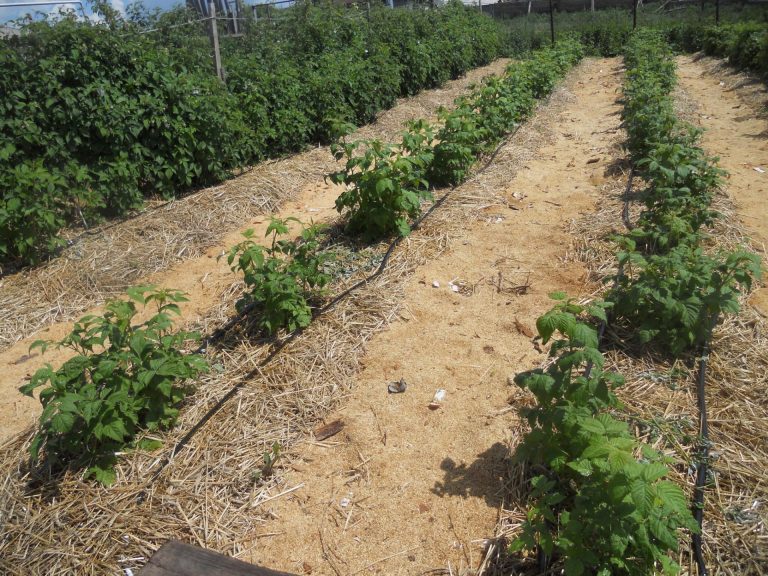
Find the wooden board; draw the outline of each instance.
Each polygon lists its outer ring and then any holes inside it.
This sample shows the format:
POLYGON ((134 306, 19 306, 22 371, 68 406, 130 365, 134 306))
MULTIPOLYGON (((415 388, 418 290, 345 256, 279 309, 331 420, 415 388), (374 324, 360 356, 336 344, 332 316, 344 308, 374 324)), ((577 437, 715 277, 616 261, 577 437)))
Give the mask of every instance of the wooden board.
POLYGON ((171 540, 162 546, 152 557, 149 562, 140 572, 140 576, 297 576, 286 573, 263 568, 226 556, 174 540, 171 540))

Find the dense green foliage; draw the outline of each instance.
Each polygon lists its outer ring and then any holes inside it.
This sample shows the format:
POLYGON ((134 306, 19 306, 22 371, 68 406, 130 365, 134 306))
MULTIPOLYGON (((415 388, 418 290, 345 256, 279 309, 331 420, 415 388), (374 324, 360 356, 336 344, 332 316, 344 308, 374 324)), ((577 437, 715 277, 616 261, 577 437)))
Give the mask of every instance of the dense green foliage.
MULTIPOLYGON (((652 28, 662 31, 676 49, 687 52, 703 50, 712 55, 731 58, 732 63, 737 64, 746 60, 752 62, 758 45, 762 51, 762 66, 765 66, 765 32, 768 27, 768 7, 760 4, 732 4, 721 6, 720 27, 715 26, 714 3, 706 2, 703 13, 699 5, 683 7, 669 4, 669 10, 664 10, 659 2, 642 3, 638 8, 637 23, 639 28, 652 28)), ((584 11, 555 13, 555 29, 557 38, 574 37, 580 40, 590 54, 605 56, 616 56, 622 54, 632 32, 632 19, 631 2, 624 8, 599 9, 595 12, 584 11)), ((509 32, 511 50, 518 55, 550 43, 550 27, 548 14, 533 14, 503 21, 509 32)), ((760 69, 752 65, 753 70, 760 69)), ((764 74, 768 69, 762 68, 764 74)))
POLYGON ((336 203, 338 211, 349 211, 347 230, 353 233, 361 233, 369 239, 381 237, 395 231, 402 235, 410 233, 408 218, 414 218, 420 213, 422 200, 430 199, 429 188, 457 184, 466 179, 472 166, 481 155, 488 152, 532 112, 536 100, 550 93, 556 82, 583 54, 580 44, 570 39, 536 52, 529 59, 509 65, 503 77, 487 79, 469 94, 456 100, 454 110, 440 110, 438 125, 433 127, 422 121, 411 123, 399 146, 389 146, 378 141, 342 142, 332 147, 338 159, 346 159, 345 168, 329 175, 330 181, 346 186, 336 203))
POLYGON ((309 143, 332 141, 338 122, 367 123, 399 97, 437 86, 501 55, 503 35, 498 24, 456 2, 438 10, 372 10, 369 21, 360 10, 329 6, 318 7, 306 2, 283 12, 277 21, 246 22, 243 37, 222 37, 222 55, 228 83, 223 84, 212 75, 210 48, 203 23, 192 27, 169 27, 197 17, 181 9, 160 15, 134 10, 125 22, 111 15, 103 25, 67 19, 30 25, 20 37, 0 39, 0 190, 0 266, 39 262, 62 244, 55 234, 64 226, 88 224, 138 208, 146 196, 172 197, 190 189, 225 178, 236 167, 301 149, 309 143), (159 29, 151 34, 138 34, 142 28, 159 29))
POLYGON ((624 125, 628 133, 627 146, 638 174, 647 185, 643 193, 644 209, 634 230, 619 239, 622 250, 618 256, 624 272, 616 277, 616 286, 608 298, 615 302, 616 318, 635 326, 640 342, 653 342, 674 356, 703 343, 721 313, 738 312, 740 292, 751 288, 752 278, 760 276, 760 261, 757 255, 741 250, 730 253, 709 254, 704 248, 704 229, 718 215, 709 208, 723 173, 697 144, 699 132, 676 118, 673 109, 671 91, 674 86, 674 64, 669 47, 659 32, 642 31, 633 35, 628 45, 625 61, 628 69, 625 87, 624 125))
POLYGON ((238 312, 255 303, 259 308, 259 325, 268 334, 273 334, 282 327, 291 331, 308 326, 312 318, 312 311, 309 303, 329 281, 330 277, 324 270, 324 266, 332 257, 332 253, 320 251, 317 237, 321 229, 318 225, 303 227, 298 241, 277 238, 288 233, 290 222, 302 223, 295 218, 281 219, 273 218, 266 230, 266 237, 272 236, 271 245, 265 247, 253 241, 254 231, 249 229, 243 234, 245 240, 230 249, 227 260, 235 272, 242 272, 248 292, 237 303, 238 312))
MULTIPOLYGON (((116 453, 131 445, 140 430, 155 431, 172 425, 177 417, 179 404, 186 394, 185 380, 193 378, 208 369, 207 360, 196 354, 182 353, 186 344, 199 340, 199 334, 182 331, 174 332, 172 315, 179 314, 178 302, 187 301, 183 293, 173 290, 161 290, 151 286, 141 286, 128 291, 129 300, 115 300, 108 303, 103 316, 86 316, 78 321, 70 334, 56 345, 72 349, 77 354, 55 370, 49 365, 37 371, 21 391, 31 397, 34 389, 41 387, 40 400, 44 408, 40 418, 40 427, 29 449, 34 462, 44 454, 48 465, 55 469, 62 466, 87 467, 87 474, 108 485, 115 481, 116 453), (156 313, 146 321, 137 325, 131 324, 139 312, 135 303, 156 305, 156 313)), ((39 340, 32 346, 44 351, 51 343, 39 340)))
POLYGON ((696 24, 681 25, 670 28, 666 34, 669 41, 677 48, 684 51, 702 51, 707 55, 727 58, 730 64, 737 68, 751 71, 764 76, 768 75, 768 22, 764 19, 760 21, 750 21, 718 26, 696 24))
POLYGON ((372 141, 338 142, 331 147, 336 160, 345 160, 344 169, 330 174, 329 178, 333 183, 344 185, 345 189, 336 200, 336 207, 340 212, 349 209, 350 215, 346 229, 352 233, 362 233, 368 240, 379 238, 395 231, 404 236, 410 232, 408 218, 416 218, 420 212, 422 200, 431 199, 427 171, 434 157, 432 146, 434 131, 427 122, 420 120, 409 124, 400 144, 396 146, 388 145, 376 140, 372 141))
POLYGON ((545 344, 555 337, 550 347, 552 362, 546 370, 539 369, 518 374, 514 380, 517 385, 532 392, 536 399, 535 406, 520 411, 531 427, 516 453, 516 458, 546 471, 532 479, 532 503, 521 534, 512 546, 513 550, 540 548, 545 554, 562 560, 567 576, 587 574, 614 575, 648 575, 660 566, 666 574, 676 574, 679 568, 666 552, 677 549, 677 533, 680 528, 698 530, 682 490, 672 482, 663 479, 669 472, 662 455, 636 439, 626 424, 611 414, 621 407, 613 391, 624 382, 620 375, 603 370, 605 360, 598 348, 598 335, 590 319, 605 320, 605 304, 578 305, 558 293, 550 295, 561 302, 537 320, 537 330, 545 344))

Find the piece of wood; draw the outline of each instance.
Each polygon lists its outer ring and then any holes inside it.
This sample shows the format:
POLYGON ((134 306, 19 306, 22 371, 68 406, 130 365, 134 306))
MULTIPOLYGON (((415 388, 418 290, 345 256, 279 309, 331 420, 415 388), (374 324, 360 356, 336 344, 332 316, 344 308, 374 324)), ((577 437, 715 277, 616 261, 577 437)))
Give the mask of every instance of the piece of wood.
POLYGON ((344 427, 344 422, 340 420, 336 420, 326 425, 321 426, 314 430, 314 436, 317 441, 322 441, 335 435, 339 433, 344 427))
POLYGON ((162 546, 152 557, 149 562, 140 572, 140 576, 297 576, 292 574, 272 570, 260 567, 226 556, 174 540, 171 540, 162 546))
POLYGON ((210 36, 214 61, 214 69, 217 76, 220 80, 224 81, 224 74, 221 59, 218 36, 218 29, 216 17, 216 6, 214 2, 210 2, 209 5, 210 32, 210 36))

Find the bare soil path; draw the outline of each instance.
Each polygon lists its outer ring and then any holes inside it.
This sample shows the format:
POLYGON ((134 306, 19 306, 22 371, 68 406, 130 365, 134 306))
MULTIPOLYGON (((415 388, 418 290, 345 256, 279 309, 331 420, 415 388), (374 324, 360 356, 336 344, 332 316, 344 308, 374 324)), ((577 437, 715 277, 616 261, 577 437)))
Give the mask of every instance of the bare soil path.
MULTIPOLYGON (((764 264, 768 266, 768 141, 768 122, 764 114, 766 100, 764 88, 762 105, 756 97, 757 92, 753 85, 743 85, 743 78, 724 68, 716 60, 685 56, 678 58, 678 80, 681 87, 696 103, 699 123, 705 130, 702 141, 704 147, 709 153, 720 157, 719 164, 729 173, 727 190, 737 209, 737 216, 749 232, 757 250, 762 254, 764 264)), ((768 317, 768 290, 764 287, 755 291, 750 298, 750 302, 763 317, 768 317)))
POLYGON ((339 575, 367 574, 410 575, 441 569, 453 574, 468 574, 480 564, 484 539, 492 535, 502 500, 503 483, 508 455, 505 439, 517 406, 510 406, 508 376, 536 365, 543 359, 532 343, 536 317, 550 307, 549 292, 562 289, 575 296, 586 295, 585 268, 570 258, 569 222, 593 210, 606 184, 606 170, 617 154, 620 66, 618 59, 587 60, 574 72, 534 122, 549 141, 511 179, 496 181, 497 189, 468 182, 490 198, 485 218, 466 230, 464 238, 440 258, 426 263, 407 281, 401 319, 369 343, 355 390, 344 406, 326 420, 342 419, 346 428, 327 442, 305 442, 283 485, 302 487, 273 504, 274 517, 252 550, 251 561, 297 573, 339 575), (387 394, 387 384, 403 377, 409 386, 404 394, 387 394), (437 388, 446 390, 446 399, 436 411, 427 408, 437 388), (531 286, 517 295, 514 287, 531 286), (449 283, 460 286, 455 293, 449 283))

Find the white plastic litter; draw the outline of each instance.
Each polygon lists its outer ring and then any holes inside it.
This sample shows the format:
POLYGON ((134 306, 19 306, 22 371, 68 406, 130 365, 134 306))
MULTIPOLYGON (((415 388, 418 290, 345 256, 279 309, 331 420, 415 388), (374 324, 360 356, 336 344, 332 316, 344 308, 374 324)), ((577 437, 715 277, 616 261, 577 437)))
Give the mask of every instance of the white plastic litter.
POLYGON ((436 280, 433 280, 432 285, 434 288, 438 288, 440 287, 440 283, 436 280))
POLYGON ((429 410, 435 410, 439 409, 442 405, 442 403, 445 399, 446 395, 446 390, 442 389, 438 389, 435 393, 432 400, 428 405, 429 410))

